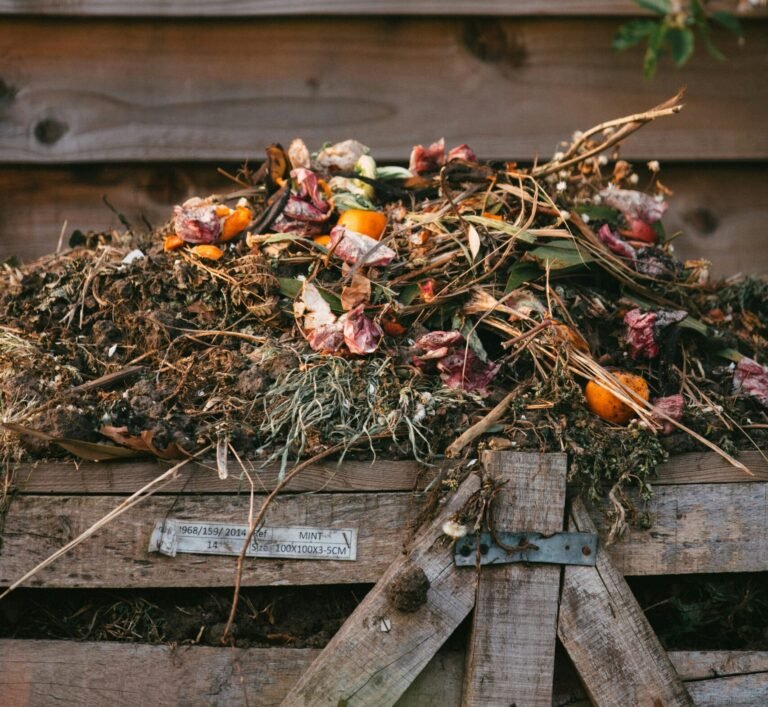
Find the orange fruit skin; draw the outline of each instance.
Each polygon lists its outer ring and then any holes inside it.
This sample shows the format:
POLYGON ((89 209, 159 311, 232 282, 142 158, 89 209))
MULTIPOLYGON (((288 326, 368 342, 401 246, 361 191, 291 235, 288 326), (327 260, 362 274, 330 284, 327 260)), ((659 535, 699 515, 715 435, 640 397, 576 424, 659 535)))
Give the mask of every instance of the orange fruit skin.
POLYGON ((314 236, 312 240, 316 244, 326 248, 330 248, 331 239, 330 235, 322 235, 314 236))
POLYGON ((226 219, 223 224, 219 240, 225 242, 230 240, 239 234, 249 225, 253 218, 253 213, 246 207, 237 207, 226 219))
POLYGON ((214 245, 202 244, 204 245, 198 245, 192 248, 192 252, 199 257, 210 260, 219 260, 224 255, 224 251, 214 245))
MULTIPOLYGON (((611 392, 594 381, 589 381, 584 390, 588 409, 606 421, 625 426, 634 416, 634 411, 627 405, 620 400, 611 392)), ((645 401, 649 401, 649 388, 645 379, 640 376, 625 372, 612 372, 613 376, 619 381, 645 401)))
POLYGON ((176 250, 180 248, 184 245, 184 241, 181 237, 176 234, 171 234, 164 239, 163 248, 165 252, 176 250))
POLYGON ((351 209, 342 213, 338 220, 338 224, 348 229, 368 236, 376 240, 380 238, 383 232, 387 222, 387 218, 386 214, 380 212, 357 209, 351 209))

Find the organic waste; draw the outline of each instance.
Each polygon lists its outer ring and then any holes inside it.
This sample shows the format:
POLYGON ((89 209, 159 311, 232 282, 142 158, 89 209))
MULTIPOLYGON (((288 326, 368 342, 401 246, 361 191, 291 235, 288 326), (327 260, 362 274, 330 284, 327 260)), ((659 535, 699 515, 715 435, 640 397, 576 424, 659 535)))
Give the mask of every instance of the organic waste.
POLYGON ((706 261, 678 261, 662 220, 671 194, 660 180, 658 164, 649 162, 650 181, 640 189, 640 171, 619 157, 617 145, 638 127, 680 109, 679 96, 649 112, 615 120, 574 136, 550 161, 532 166, 478 160, 467 144, 447 150, 443 141, 414 147, 408 167, 378 165, 367 147, 353 139, 311 152, 301 140, 271 147, 257 172, 244 165, 230 194, 195 197, 176 207, 165 227, 151 233, 113 232, 24 266, 4 265, 1 299, 0 379, 6 487, 15 462, 67 454, 100 461, 146 455, 172 460, 215 449, 220 463, 230 451, 255 465, 279 462, 283 468, 320 454, 415 458, 431 465, 446 457, 473 458, 479 447, 568 452, 571 480, 596 495, 607 485, 636 483, 648 491, 654 468, 672 451, 712 447, 738 466, 733 450, 765 439, 768 397, 766 283, 750 277, 711 283, 706 261))

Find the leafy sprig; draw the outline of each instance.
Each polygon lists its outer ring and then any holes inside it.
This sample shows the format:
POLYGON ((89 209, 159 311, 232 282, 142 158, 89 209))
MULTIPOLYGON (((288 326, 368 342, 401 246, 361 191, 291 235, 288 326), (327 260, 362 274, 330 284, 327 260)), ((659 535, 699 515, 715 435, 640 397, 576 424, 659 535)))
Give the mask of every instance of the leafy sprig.
POLYGON ((645 48, 643 71, 646 78, 651 78, 655 74, 660 56, 666 52, 670 54, 676 66, 682 66, 693 56, 697 38, 702 42, 710 55, 720 60, 725 58, 712 41, 711 34, 715 26, 723 27, 741 38, 742 34, 740 21, 733 13, 723 10, 709 11, 709 0, 692 0, 685 2, 678 0, 634 0, 638 6, 653 13, 656 17, 631 20, 619 27, 613 41, 613 50, 624 51, 644 42, 645 48))

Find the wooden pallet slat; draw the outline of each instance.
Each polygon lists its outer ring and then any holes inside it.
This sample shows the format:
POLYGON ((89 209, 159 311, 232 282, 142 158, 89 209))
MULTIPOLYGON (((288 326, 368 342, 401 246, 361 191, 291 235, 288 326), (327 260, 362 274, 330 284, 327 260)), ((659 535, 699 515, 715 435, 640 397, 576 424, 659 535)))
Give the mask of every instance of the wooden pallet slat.
MULTIPOLYGON (((249 497, 245 494, 238 496, 155 496, 123 515, 87 541, 30 580, 27 586, 120 588, 147 587, 233 586, 235 558, 215 555, 181 555, 170 557, 148 552, 149 539, 155 522, 168 517, 198 521, 230 522, 247 525, 249 497)), ((404 542, 410 537, 409 520, 415 517, 419 505, 409 493, 367 494, 340 494, 290 495, 276 498, 267 515, 265 523, 279 526, 358 527, 358 558, 355 562, 327 560, 319 561, 250 558, 245 564, 243 586, 373 583, 398 554, 404 542)), ((0 558, 0 586, 8 585, 82 532, 116 506, 119 498, 100 496, 22 496, 13 501, 6 519, 0 558)), ((256 503, 261 503, 263 496, 257 496, 256 503)))
MULTIPOLYGON (((624 579, 601 545, 595 567, 566 566, 564 573, 558 629, 558 635, 578 672, 590 698, 597 707, 613 707, 617 705, 636 705, 693 706, 692 701, 624 579)), ((572 503, 568 529, 579 532, 596 532, 596 528, 579 498, 572 503)))
MULTIPOLYGON (((90 462, 54 461, 37 464, 22 464, 13 472, 13 487, 17 492, 27 494, 130 494, 159 476, 169 465, 158 461, 135 460, 130 462, 111 464, 90 462)), ((346 460, 342 463, 322 462, 305 469, 285 486, 285 493, 314 491, 323 492, 386 492, 411 491, 425 486, 437 472, 413 461, 391 461, 387 460, 363 461, 346 460)), ((223 480, 219 478, 214 461, 208 464, 189 462, 175 481, 162 488, 162 493, 249 494, 250 486, 240 469, 231 462, 229 477, 223 480)), ((264 468, 257 464, 248 464, 249 472, 254 482, 256 492, 270 492, 279 481, 279 464, 271 464, 264 468)))
POLYGON ((315 661, 292 688, 282 703, 283 707, 352 705, 356 707, 393 705, 423 669, 440 647, 472 609, 475 600, 476 574, 458 571, 454 564, 449 542, 442 530, 443 523, 454 516, 479 488, 479 478, 472 474, 462 484, 433 521, 423 527, 406 552, 392 563, 315 661), (392 584, 413 568, 420 568, 430 583, 425 605, 407 613, 393 606, 390 594, 392 584))
MULTIPOLYGON (((484 567, 480 572, 467 659, 463 704, 481 707, 513 704, 546 707, 551 706, 561 571, 560 566, 509 564, 484 567)), ((496 500, 495 524, 498 531, 555 533, 562 530, 565 504, 567 457, 559 454, 542 455, 509 452, 484 454, 483 460, 487 473, 503 484, 496 500)))
MULTIPOLYGON (((768 534, 768 483, 745 483, 658 485, 650 502, 645 503, 634 494, 629 494, 639 514, 647 511, 650 528, 640 529, 635 521, 619 542, 608 548, 608 552, 623 575, 651 575, 720 572, 759 572, 768 569, 768 544, 764 541, 768 534)), ((610 523, 610 503, 606 500, 594 509, 593 516, 602 534, 606 533, 610 523)))
MULTIPOLYGON (((164 23, 141 19, 122 22, 106 20, 42 22, 33 18, 7 18, 0 40, 5 91, 0 109, 0 162, 30 163, 165 160, 237 160, 260 157, 266 144, 302 136, 312 147, 353 136, 369 145, 379 160, 404 159, 414 143, 427 143, 443 135, 451 145, 470 141, 480 157, 527 159, 548 157, 576 128, 584 130, 607 119, 648 109, 675 94, 681 81, 673 71, 660 71, 653 83, 643 83, 638 53, 611 54, 610 45, 616 26, 615 20, 414 18, 404 22, 385 18, 346 18, 164 23), (276 48, 281 61, 258 61, 258 48, 276 48), (552 110, 552 95, 568 110, 552 110), (93 56, 99 56, 99 72, 92 71, 93 56)), ((686 68, 687 104, 682 114, 641 132, 626 145, 626 156, 658 159, 701 159, 704 144, 708 159, 768 159, 768 133, 761 129, 768 118, 768 84, 751 79, 763 71, 768 38, 762 19, 746 27, 747 43, 725 64, 699 51, 686 68)))
POLYGON ((354 0, 317 0, 313 2, 306 0, 221 0, 214 5, 204 0, 134 0, 130 4, 122 0, 84 0, 74 3, 69 0, 0 0, 0 14, 31 14, 93 16, 228 17, 311 15, 476 15, 517 16, 544 15, 569 16, 634 16, 647 13, 629 0, 550 0, 546 3, 529 0, 517 0, 511 3, 506 0, 478 0, 471 2, 464 0, 385 0, 374 3, 361 3, 354 0))

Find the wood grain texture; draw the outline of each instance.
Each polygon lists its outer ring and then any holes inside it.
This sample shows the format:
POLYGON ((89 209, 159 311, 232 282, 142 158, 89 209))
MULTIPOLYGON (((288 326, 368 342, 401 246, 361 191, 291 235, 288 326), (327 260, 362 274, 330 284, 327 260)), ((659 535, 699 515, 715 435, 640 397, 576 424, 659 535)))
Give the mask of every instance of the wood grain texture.
POLYGON ((406 553, 394 561, 319 656, 290 691, 283 702, 283 707, 306 706, 319 707, 345 705, 352 707, 393 705, 474 606, 477 574, 472 570, 462 571, 454 565, 450 544, 442 531, 442 524, 460 510, 479 486, 479 478, 473 475, 464 481, 433 522, 422 529, 406 553), (389 595, 391 585, 407 567, 421 568, 430 583, 425 603, 415 611, 407 613, 395 608, 389 595))
POLYGON ((750 477, 724 460, 721 456, 712 452, 700 452, 683 454, 672 457, 668 461, 657 468, 658 478, 652 481, 652 485, 689 484, 699 484, 757 482, 763 482, 768 481, 768 463, 759 451, 745 451, 738 454, 737 458, 742 462, 753 472, 754 476, 750 477))
MULTIPOLYGON (((18 465, 13 474, 12 487, 19 494, 131 494, 154 479, 167 468, 164 463, 152 461, 135 461, 123 463, 101 463, 64 460, 18 465)), ((339 465, 334 462, 323 462, 309 467, 288 484, 286 492, 322 491, 329 492, 358 491, 409 491, 423 487, 434 478, 438 470, 424 467, 415 461, 394 461, 378 459, 374 462, 348 460, 339 465)), ((653 480, 653 486, 680 484, 747 483, 768 481, 768 465, 760 453, 747 451, 738 457, 756 474, 750 478, 712 452, 690 453, 673 457, 657 469, 658 478, 653 480)), ((237 469, 230 470, 230 476, 225 481, 219 480, 215 465, 190 463, 181 472, 177 481, 164 488, 162 493, 247 493, 250 487, 237 469)), ((258 491, 271 490, 277 481, 278 467, 270 466, 252 473, 258 491)))
MULTIPOLYGON (((620 571, 625 575, 649 575, 721 572, 762 572, 768 569, 768 483, 747 483, 657 486, 651 501, 647 504, 633 496, 637 512, 647 512, 651 523, 650 529, 644 530, 632 526, 620 541, 606 549, 620 571)), ((604 538, 610 524, 606 516, 610 503, 605 502, 591 513, 604 538)))
MULTIPOLYGON (((124 515, 32 579, 27 586, 64 587, 146 587, 233 586, 235 574, 235 557, 208 555, 180 555, 169 557, 146 551, 155 521, 168 517, 202 521, 236 522, 247 526, 248 495, 236 496, 177 496, 153 497, 124 515)), ((322 584, 375 582, 411 536, 409 521, 416 513, 417 503, 411 494, 327 494, 278 497, 268 512, 266 524, 286 526, 347 527, 359 528, 357 561, 320 561, 249 558, 244 565, 243 586, 322 584)), ((14 500, 7 515, 0 554, 0 587, 8 585, 114 508, 117 498, 96 496, 24 496, 14 500)))
MULTIPOLYGON (((109 230, 120 226, 118 218, 103 202, 103 196, 137 228, 141 229, 145 218, 156 227, 169 221, 173 206, 192 196, 232 191, 232 183, 217 174, 215 165, 167 164, 163 165, 88 165, 49 167, 31 166, 0 166, 0 191, 4 196, 0 206, 0 260, 14 254, 29 260, 55 251, 63 223, 67 222, 66 237, 74 230, 109 230)), ((679 258, 703 257, 712 261, 714 275, 725 276, 739 272, 768 273, 768 248, 762 248, 764 224, 768 222, 768 170, 760 163, 701 165, 663 163, 661 179, 675 192, 664 220, 669 233, 684 232, 684 236, 676 240, 676 252, 679 258)), ((230 173, 238 169, 235 163, 223 163, 230 173)))
MULTIPOLYGON (((561 572, 560 566, 510 564, 484 567, 480 572, 471 634, 468 647, 463 704, 474 706, 521 705, 543 707, 551 707, 561 572)), ((483 462, 488 473, 504 484, 496 499, 494 517, 498 531, 535 531, 547 534, 562 531, 564 515, 567 467, 567 457, 562 454, 541 455, 510 452, 485 452, 483 462)))
MULTIPOLYGON (((604 549, 599 547, 596 567, 565 566, 558 627, 558 636, 569 655, 592 702, 598 707, 614 707, 618 705, 662 705, 666 707, 694 705, 692 701, 624 579, 604 549)), ((595 527, 579 498, 572 503, 568 530, 581 532, 595 532, 595 527)))
MULTIPOLYGON (((155 461, 136 461, 124 463, 109 463, 77 462, 70 460, 21 465, 14 471, 12 486, 20 494, 131 494, 163 473, 169 465, 155 461)), ((379 460, 373 461, 350 461, 341 463, 322 462, 305 469, 284 488, 286 492, 320 491, 324 492, 409 491, 422 487, 435 477, 436 470, 424 467, 416 462, 379 460)), ((162 493, 250 494, 250 485, 239 468, 230 468, 230 474, 226 480, 219 479, 214 461, 209 464, 191 462, 182 469, 177 480, 163 488, 162 493)), ((262 470, 256 465, 248 464, 257 492, 271 491, 278 481, 279 465, 271 465, 262 470)))
POLYGON ((469 142, 481 157, 528 158, 551 155, 574 130, 647 109, 674 94, 682 81, 688 86, 686 109, 681 115, 645 129, 626 147, 629 155, 660 159, 760 159, 768 157, 768 133, 762 129, 768 117, 768 84, 753 79, 765 72, 768 43, 768 24, 760 19, 747 25, 745 47, 738 49, 733 38, 717 36, 730 61, 721 63, 699 51, 681 77, 665 62, 653 83, 642 79, 640 51, 614 55, 610 47, 616 20, 587 19, 336 18, 160 23, 148 20, 112 21, 12 17, 4 21, 0 52, 4 59, 2 103, 0 107, 0 162, 40 163, 119 160, 239 159, 260 156, 265 145, 302 136, 311 147, 353 136, 369 145, 380 159, 404 159, 413 145, 444 136, 449 144, 469 142))
MULTIPOLYGON (((255 707, 273 707, 279 704, 291 686, 321 652, 317 649, 263 648, 238 649, 189 646, 175 648, 126 643, 0 640, 0 690, 4 704, 16 707, 44 707, 53 703, 64 706, 115 707, 134 707, 138 705, 184 705, 188 707, 221 706, 249 704, 255 707)), ((459 707, 460 687, 463 655, 457 652, 441 651, 427 666, 398 703, 397 707, 459 707)))
POLYGON ((223 17, 235 16, 342 15, 471 15, 528 16, 532 15, 581 16, 605 15, 612 16, 631 16, 645 14, 637 5, 627 0, 549 0, 545 3, 529 0, 478 0, 472 3, 465 0, 386 0, 373 3, 361 3, 354 0, 223 0, 213 3, 203 0, 133 0, 129 3, 125 0, 0 0, 0 14, 24 14, 100 16, 223 17))
POLYGON ((678 674, 685 680, 696 680, 737 675, 749 673, 768 673, 768 652, 762 651, 671 651, 669 656, 678 674))

